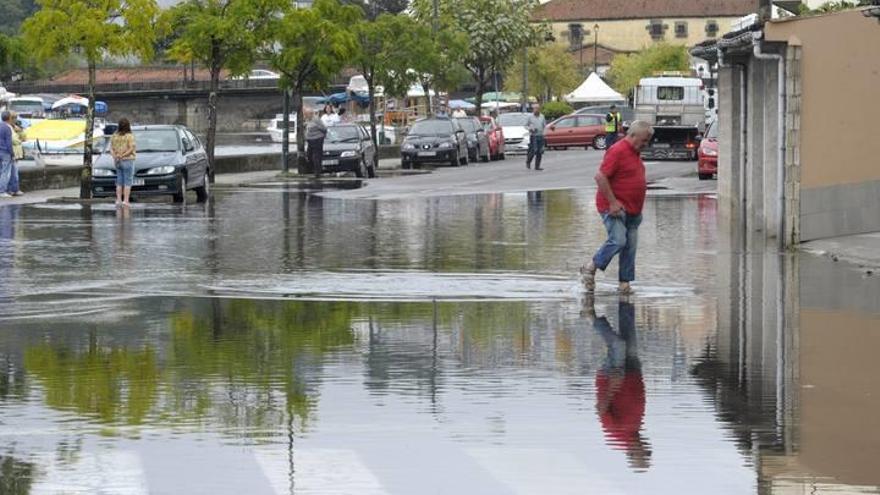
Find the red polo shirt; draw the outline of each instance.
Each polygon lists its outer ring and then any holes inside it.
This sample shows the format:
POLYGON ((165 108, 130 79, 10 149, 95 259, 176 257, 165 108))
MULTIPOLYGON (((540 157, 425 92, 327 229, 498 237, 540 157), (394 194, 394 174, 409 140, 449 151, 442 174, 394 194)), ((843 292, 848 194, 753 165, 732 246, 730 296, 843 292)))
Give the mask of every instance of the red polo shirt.
MULTIPOLYGON (((646 179, 645 168, 639 153, 627 139, 622 139, 614 144, 606 153, 599 170, 609 181, 612 191, 617 199, 623 206, 627 214, 637 215, 642 212, 646 194, 646 179)), ((598 190, 596 196, 597 211, 604 214, 610 210, 609 200, 598 190)))

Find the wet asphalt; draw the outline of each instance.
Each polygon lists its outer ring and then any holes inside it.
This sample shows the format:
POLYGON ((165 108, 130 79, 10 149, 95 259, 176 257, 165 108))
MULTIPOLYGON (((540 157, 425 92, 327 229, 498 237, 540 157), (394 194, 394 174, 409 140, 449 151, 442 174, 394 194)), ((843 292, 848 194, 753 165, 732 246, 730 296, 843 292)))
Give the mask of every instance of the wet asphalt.
POLYGON ((122 211, 110 205, 42 204, 0 206, 0 483, 0 493, 351 493, 355 494, 786 493, 811 491, 877 493, 880 428, 875 350, 880 340, 880 282, 857 268, 814 255, 782 253, 770 245, 748 245, 740 235, 718 228, 716 199, 692 174, 693 162, 648 164, 652 181, 640 235, 636 295, 622 300, 615 294, 616 268, 599 277, 599 292, 590 299, 579 288, 575 270, 605 239, 589 182, 601 156, 580 150, 548 154, 545 172, 526 171, 517 160, 369 181, 354 189, 262 179, 251 184, 222 184, 208 204, 141 203, 122 211))

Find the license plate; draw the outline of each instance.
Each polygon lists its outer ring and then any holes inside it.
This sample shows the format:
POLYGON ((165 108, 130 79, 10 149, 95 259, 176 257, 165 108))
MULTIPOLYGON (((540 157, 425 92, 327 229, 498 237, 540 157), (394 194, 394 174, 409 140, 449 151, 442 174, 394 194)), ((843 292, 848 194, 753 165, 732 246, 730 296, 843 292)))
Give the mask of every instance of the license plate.
POLYGON ((134 178, 132 184, 134 186, 143 186, 145 182, 144 179, 134 178))
POLYGON ((419 152, 418 155, 421 156, 436 156, 437 154, 436 152, 432 151, 426 151, 422 152, 419 152))
POLYGON ((331 159, 329 160, 323 160, 323 165, 336 165, 338 164, 338 160, 336 159, 331 159))
POLYGON ((654 143, 652 146, 655 148, 670 148, 670 144, 668 143, 654 143))

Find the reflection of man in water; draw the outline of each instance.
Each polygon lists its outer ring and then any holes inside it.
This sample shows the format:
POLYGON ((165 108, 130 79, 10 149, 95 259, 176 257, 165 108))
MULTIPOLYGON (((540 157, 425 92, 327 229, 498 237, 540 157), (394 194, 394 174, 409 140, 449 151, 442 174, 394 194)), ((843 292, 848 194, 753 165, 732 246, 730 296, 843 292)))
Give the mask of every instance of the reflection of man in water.
POLYGON ((593 305, 592 298, 588 298, 584 312, 607 345, 607 356, 605 364, 596 375, 597 411, 608 445, 625 451, 631 467, 635 470, 647 470, 650 466, 651 451, 649 443, 642 436, 641 431, 645 408, 645 391, 640 362, 637 355, 637 340, 633 304, 621 299, 618 304, 618 320, 619 332, 615 332, 605 315, 597 318, 593 305))

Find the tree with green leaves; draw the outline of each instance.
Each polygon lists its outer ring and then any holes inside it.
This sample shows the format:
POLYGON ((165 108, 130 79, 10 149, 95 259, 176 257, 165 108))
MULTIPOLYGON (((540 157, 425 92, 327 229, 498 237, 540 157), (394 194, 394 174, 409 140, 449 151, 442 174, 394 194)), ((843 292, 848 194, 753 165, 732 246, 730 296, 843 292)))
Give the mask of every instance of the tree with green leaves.
POLYGON ((468 40, 466 34, 459 29, 452 14, 455 7, 450 0, 438 0, 438 14, 435 19, 432 0, 413 0, 411 7, 412 17, 421 33, 420 38, 421 42, 412 47, 410 68, 415 72, 416 77, 429 101, 429 111, 434 109, 436 101, 432 100, 430 96, 432 89, 438 91, 450 91, 455 89, 469 76, 462 62, 468 50, 468 40))
MULTIPOLYGON (((546 44, 528 50, 528 79, 530 86, 541 101, 548 101, 554 97, 560 97, 574 90, 581 81, 578 69, 566 46, 558 43, 546 44)), ((518 57, 506 72, 504 90, 518 93, 522 91, 522 57, 518 57)))
POLYGON ((622 94, 627 95, 637 86, 641 78, 648 77, 659 71, 688 71, 690 67, 690 58, 686 47, 661 43, 652 46, 637 53, 631 54, 618 54, 612 60, 608 75, 613 87, 622 94))
POLYGON ((268 34, 267 28, 270 22, 287 3, 283 0, 186 0, 167 11, 167 22, 171 30, 178 33, 178 37, 171 43, 168 54, 172 59, 182 63, 198 62, 209 69, 210 81, 208 99, 208 126, 206 138, 206 151, 213 170, 215 148, 220 78, 224 70, 233 75, 245 74, 251 69, 268 34))
POLYGON ((360 20, 363 14, 357 6, 342 5, 336 0, 316 0, 311 8, 301 9, 294 7, 287 8, 282 15, 273 19, 270 26, 271 41, 265 44, 264 56, 272 68, 281 74, 280 84, 284 90, 293 92, 293 105, 296 111, 297 164, 299 173, 306 174, 303 105, 303 93, 308 90, 321 90, 327 87, 343 67, 354 59, 357 49, 357 38, 353 28, 360 20))
POLYGON ((489 87, 496 73, 503 71, 524 48, 533 44, 538 37, 536 27, 531 24, 531 12, 538 3, 534 0, 513 0, 502 2, 491 0, 446 0, 445 4, 452 19, 454 28, 467 38, 467 50, 463 51, 462 63, 475 84, 475 104, 480 108, 483 94, 489 87))
POLYGON ((85 59, 88 69, 88 105, 86 115, 83 165, 80 195, 83 199, 91 197, 91 168, 92 164, 96 75, 97 64, 107 56, 137 56, 146 61, 153 56, 153 43, 158 31, 157 23, 159 8, 155 0, 38 0, 40 10, 24 22, 23 31, 27 51, 40 60, 64 58, 76 53, 85 59))
POLYGON ((0 81, 9 81, 14 73, 21 72, 27 60, 26 52, 20 38, 0 34, 0 81))
POLYGON ((414 50, 429 33, 424 33, 421 27, 406 16, 384 14, 373 20, 365 20, 358 23, 355 29, 357 40, 357 49, 354 55, 354 64, 361 72, 367 83, 369 98, 369 109, 371 134, 374 145, 378 146, 376 123, 376 87, 381 86, 386 96, 399 96, 405 94, 415 78, 415 74, 410 71, 414 50))

